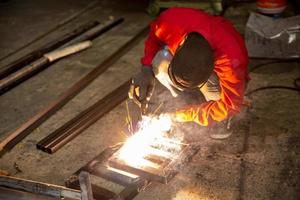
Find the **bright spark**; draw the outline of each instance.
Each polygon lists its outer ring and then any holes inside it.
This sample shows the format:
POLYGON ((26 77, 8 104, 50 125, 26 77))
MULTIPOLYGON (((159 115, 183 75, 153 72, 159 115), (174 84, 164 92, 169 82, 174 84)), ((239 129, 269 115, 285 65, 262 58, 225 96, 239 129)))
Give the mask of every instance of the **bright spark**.
MULTIPOLYGON (((142 121, 139 124, 138 131, 134 135, 127 139, 127 140, 123 146, 119 151, 118 158, 122 160, 126 163, 131 166, 138 167, 146 166, 154 168, 159 168, 158 165, 144 158, 148 155, 156 155, 162 157, 169 158, 173 159, 175 155, 170 152, 166 151, 162 149, 153 148, 153 146, 169 146, 177 143, 170 143, 170 139, 166 138, 166 134, 171 130, 172 125, 172 121, 169 115, 163 115, 158 117, 143 117, 142 121)), ((176 146, 180 148, 180 145, 176 146)))

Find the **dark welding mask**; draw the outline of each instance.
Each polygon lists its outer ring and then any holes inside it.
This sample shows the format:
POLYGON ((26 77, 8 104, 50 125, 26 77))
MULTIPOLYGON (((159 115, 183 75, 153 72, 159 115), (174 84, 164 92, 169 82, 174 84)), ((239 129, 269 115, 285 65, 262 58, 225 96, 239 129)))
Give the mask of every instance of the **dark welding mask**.
POLYGON ((213 71, 214 67, 214 57, 212 49, 208 42, 203 36, 196 32, 192 32, 187 35, 185 39, 182 43, 177 49, 171 61, 168 69, 168 73, 170 78, 172 82, 175 87, 181 90, 191 90, 195 89, 200 88, 204 85, 209 78, 213 71))

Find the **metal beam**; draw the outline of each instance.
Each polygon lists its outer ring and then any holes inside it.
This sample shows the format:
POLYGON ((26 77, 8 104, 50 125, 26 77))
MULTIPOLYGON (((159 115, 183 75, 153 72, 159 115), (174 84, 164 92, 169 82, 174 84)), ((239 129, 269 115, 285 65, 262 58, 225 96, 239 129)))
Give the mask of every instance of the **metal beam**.
POLYGON ((81 198, 81 191, 67 188, 65 187, 49 184, 40 182, 32 181, 14 177, 6 176, 1 176, 0 174, 0 186, 15 189, 26 191, 32 193, 46 195, 54 197, 63 197, 67 198, 80 200, 81 198))
POLYGON ((81 192, 81 200, 91 200, 95 199, 93 197, 91 181, 90 176, 88 172, 82 171, 79 175, 79 181, 81 192))
POLYGON ((83 171, 85 171, 95 176, 103 178, 116 184, 124 186, 124 188, 121 192, 117 194, 104 188, 98 186, 92 183, 92 187, 93 195, 95 199, 108 200, 131 200, 150 183, 144 178, 138 176, 132 177, 127 176, 124 172, 113 171, 107 168, 107 162, 110 157, 120 148, 122 144, 118 144, 107 148, 81 168, 72 175, 66 183, 67 187, 78 189, 79 187, 78 175, 83 171), (100 173, 97 172, 100 167, 102 169, 100 173))
MULTIPOLYGON (((25 66, 22 66, 22 68, 15 72, 8 75, 0 80, 0 95, 8 91, 24 81, 28 79, 34 75, 48 67, 49 65, 56 60, 47 58, 55 52, 58 56, 57 52, 63 52, 64 49, 67 49, 72 46, 75 46, 88 40, 91 40, 100 35, 106 32, 117 25, 123 22, 125 18, 120 18, 113 21, 111 21, 106 24, 100 24, 93 27, 77 37, 71 40, 72 41, 67 40, 68 43, 59 43, 60 47, 53 51, 46 51, 45 54, 41 54, 38 59, 32 62, 25 66)), ((28 63, 23 63, 26 64, 28 63)))
POLYGON ((71 32, 54 41, 52 41, 49 43, 38 49, 33 51, 18 59, 7 65, 0 68, 0 79, 2 79, 12 73, 20 69, 36 59, 40 58, 41 57, 46 53, 55 49, 59 47, 73 39, 79 35, 96 26, 100 23, 96 21, 91 21, 77 28, 71 32))
POLYGON ((73 139, 94 123, 111 110, 127 98, 127 93, 130 85, 130 81, 127 81, 116 89, 85 110, 83 111, 65 124, 37 143, 37 148, 51 154, 54 153, 61 148, 67 143, 73 139))
POLYGON ((49 52, 49 53, 45 54, 40 58, 19 70, 15 72, 0 80, 0 95, 16 86, 18 84, 29 78, 35 74, 46 68, 51 63, 61 58, 83 50, 90 47, 93 44, 89 41, 83 41, 85 42, 80 42, 76 44, 73 44, 64 48, 49 52))
POLYGON ((141 30, 138 34, 126 43, 119 49, 115 53, 110 56, 103 62, 91 71, 72 86, 68 89, 56 99, 49 104, 43 109, 14 131, 7 136, 0 144, 0 157, 6 152, 11 149, 36 128, 45 121, 56 112, 81 91, 95 79, 107 69, 129 50, 137 44, 148 32, 148 26, 141 30))

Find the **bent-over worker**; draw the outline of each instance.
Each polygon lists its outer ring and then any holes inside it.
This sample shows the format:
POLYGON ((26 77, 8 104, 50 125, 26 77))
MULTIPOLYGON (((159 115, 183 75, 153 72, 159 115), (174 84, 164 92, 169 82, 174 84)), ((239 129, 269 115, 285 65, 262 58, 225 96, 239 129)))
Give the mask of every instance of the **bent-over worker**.
POLYGON ((243 101, 245 85, 248 75, 247 67, 248 63, 248 57, 246 48, 242 38, 229 21, 222 17, 210 15, 201 10, 188 8, 170 8, 160 14, 157 19, 152 22, 150 26, 150 32, 145 44, 144 56, 141 60, 141 73, 133 79, 133 84, 134 88, 139 87, 139 94, 138 98, 141 103, 142 110, 145 110, 152 94, 154 81, 155 78, 168 88, 175 98, 182 91, 199 90, 204 95, 206 102, 196 105, 191 105, 176 111, 173 115, 176 121, 181 122, 187 122, 192 121, 202 126, 211 126, 217 124, 222 124, 226 127, 225 122, 240 111, 243 101))

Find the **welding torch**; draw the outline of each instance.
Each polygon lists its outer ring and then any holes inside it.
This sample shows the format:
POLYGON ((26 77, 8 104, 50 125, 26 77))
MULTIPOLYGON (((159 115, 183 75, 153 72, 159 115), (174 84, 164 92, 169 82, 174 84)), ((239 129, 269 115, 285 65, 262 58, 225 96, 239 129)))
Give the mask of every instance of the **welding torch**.
MULTIPOLYGON (((135 87, 134 83, 133 83, 132 83, 129 90, 128 95, 129 99, 133 100, 134 103, 139 107, 141 111, 141 115, 144 116, 146 115, 150 99, 151 99, 152 93, 151 88, 149 89, 151 90, 147 91, 146 97, 144 99, 140 99, 139 96, 140 92, 138 91, 141 89, 135 87)), ((133 80, 131 81, 133 82, 133 80)))
POLYGON ((147 114, 148 105, 154 90, 155 80, 155 78, 152 70, 153 69, 148 66, 142 66, 141 70, 142 71, 132 78, 131 85, 128 93, 128 97, 133 100, 134 103, 140 107, 142 116, 147 114))

